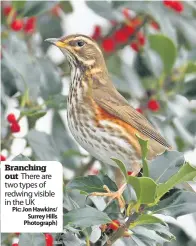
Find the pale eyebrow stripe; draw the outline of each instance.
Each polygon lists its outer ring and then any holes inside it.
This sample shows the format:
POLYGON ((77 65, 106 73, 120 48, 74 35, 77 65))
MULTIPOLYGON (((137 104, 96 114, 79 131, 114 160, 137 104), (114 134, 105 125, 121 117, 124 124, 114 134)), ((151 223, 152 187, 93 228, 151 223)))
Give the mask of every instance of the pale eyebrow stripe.
POLYGON ((67 43, 72 40, 74 39, 75 40, 80 40, 81 39, 85 41, 90 44, 94 45, 98 51, 102 54, 102 52, 97 43, 93 41, 89 38, 87 38, 83 36, 78 36, 74 38, 73 37, 66 40, 67 43))

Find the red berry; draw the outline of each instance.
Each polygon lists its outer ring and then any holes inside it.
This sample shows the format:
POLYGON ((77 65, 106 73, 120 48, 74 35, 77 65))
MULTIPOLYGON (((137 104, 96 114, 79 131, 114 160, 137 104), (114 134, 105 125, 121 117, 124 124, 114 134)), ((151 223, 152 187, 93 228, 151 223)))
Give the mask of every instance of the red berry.
POLYGON ((136 51, 137 53, 139 50, 139 46, 137 42, 132 42, 130 45, 132 49, 136 51))
POLYGON ((160 28, 158 23, 154 21, 153 22, 152 21, 150 25, 156 30, 159 30, 160 28))
POLYGON ((136 108, 137 111, 142 114, 143 112, 141 108, 136 108))
POLYGON ((127 175, 130 176, 131 176, 133 172, 129 171, 127 171, 127 175))
POLYGON ((15 122, 14 124, 13 122, 10 128, 12 133, 15 133, 20 132, 20 124, 19 126, 18 122, 15 122))
POLYGON ((120 226, 120 222, 117 220, 113 220, 112 223, 111 222, 108 226, 108 229, 112 229, 113 231, 118 230, 119 226, 120 226))
POLYGON ((13 123, 17 122, 14 114, 10 113, 12 114, 10 114, 7 116, 7 120, 9 123, 13 123))
POLYGON ((173 2, 174 1, 163 0, 163 4, 167 7, 171 7, 173 2))
POLYGON ((92 38, 95 40, 99 39, 101 36, 101 27, 98 25, 97 24, 94 28, 94 32, 93 33, 92 38))
POLYGON ((46 246, 53 246, 53 236, 51 234, 47 233, 45 233, 45 238, 46 246))
POLYGON ((23 20, 19 19, 15 19, 11 24, 11 29, 14 31, 20 31, 23 27, 23 20))
POLYGON ((135 31, 135 28, 133 26, 129 26, 127 25, 123 28, 123 32, 126 33, 126 34, 131 36, 135 31))
POLYGON ((36 22, 36 17, 30 17, 32 18, 28 18, 25 23, 24 26, 24 31, 27 33, 31 33, 35 30, 36 22))
POLYGON ((116 41, 120 43, 124 43, 127 42, 128 38, 128 36, 125 31, 127 31, 123 29, 125 28, 123 28, 118 30, 114 33, 114 37, 116 41))
POLYGON ((2 155, 0 155, 0 161, 5 161, 6 159, 6 157, 2 155))
POLYGON ((19 233, 15 233, 16 236, 19 236, 21 234, 19 233))
POLYGON ((8 16, 10 13, 12 9, 12 6, 7 6, 3 8, 3 12, 5 16, 8 16))
POLYGON ((160 105, 158 101, 153 99, 148 101, 148 106, 147 104, 148 108, 152 111, 156 111, 155 112, 159 110, 160 109, 160 105))
POLYGON ((184 8, 184 5, 181 3, 177 1, 173 1, 172 6, 171 4, 172 10, 173 8, 176 12, 180 13, 183 12, 184 8))
POLYGON ((144 34, 140 32, 138 32, 137 37, 138 41, 139 39, 139 43, 142 47, 145 43, 146 41, 144 34))
POLYGON ((19 244, 17 243, 13 243, 12 246, 19 246, 19 244))
POLYGON ((115 50, 115 43, 113 39, 111 38, 107 38, 102 41, 102 46, 105 52, 111 52, 115 50))

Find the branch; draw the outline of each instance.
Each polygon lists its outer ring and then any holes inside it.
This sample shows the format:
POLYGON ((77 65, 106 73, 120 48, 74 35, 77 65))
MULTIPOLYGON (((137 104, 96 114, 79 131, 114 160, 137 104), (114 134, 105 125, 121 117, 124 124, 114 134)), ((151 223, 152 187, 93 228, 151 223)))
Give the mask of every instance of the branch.
POLYGON ((105 246, 110 246, 120 238, 123 236, 125 231, 129 228, 130 224, 136 220, 138 218, 139 214, 134 212, 134 213, 129 216, 127 222, 126 220, 125 224, 120 227, 116 232, 111 235, 111 236, 104 245, 105 246))

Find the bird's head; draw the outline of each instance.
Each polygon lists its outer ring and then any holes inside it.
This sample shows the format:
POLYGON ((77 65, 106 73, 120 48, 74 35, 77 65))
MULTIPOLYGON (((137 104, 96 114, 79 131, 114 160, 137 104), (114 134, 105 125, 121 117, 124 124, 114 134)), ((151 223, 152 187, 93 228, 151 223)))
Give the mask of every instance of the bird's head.
POLYGON ((55 38, 51 38, 44 40, 51 43, 60 48, 63 53, 67 56, 69 62, 73 65, 81 65, 85 67, 92 67, 99 66, 105 64, 102 52, 98 45, 94 40, 87 36, 79 34, 75 34, 77 35, 71 35, 61 38, 57 39, 55 38))

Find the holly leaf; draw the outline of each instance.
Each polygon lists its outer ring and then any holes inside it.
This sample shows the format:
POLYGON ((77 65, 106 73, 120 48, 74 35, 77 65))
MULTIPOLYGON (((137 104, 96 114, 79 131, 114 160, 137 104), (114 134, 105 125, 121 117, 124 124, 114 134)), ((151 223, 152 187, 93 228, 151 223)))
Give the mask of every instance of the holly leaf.
POLYGON ((196 168, 190 165, 189 163, 185 163, 176 174, 175 174, 168 180, 164 183, 159 184, 157 187, 157 199, 159 199, 167 192, 172 188, 178 184, 188 181, 191 181, 195 179, 196 177, 196 168))
POLYGON ((177 172, 184 163, 184 154, 176 151, 165 151, 163 154, 157 157, 150 163, 149 167, 150 177, 158 182, 162 183, 166 182, 169 178, 177 172))
POLYGON ((27 136, 28 141, 38 160, 49 161, 55 161, 59 160, 59 156, 57 151, 56 149, 56 145, 51 135, 49 135, 43 132, 38 131, 34 129, 33 129, 31 130, 30 130, 27 136))
POLYGON ((26 1, 12 1, 12 5, 14 9, 19 10, 23 9, 25 5, 26 1))
POLYGON ((37 234, 33 233, 21 233, 19 237, 19 245, 22 246, 45 246, 45 238, 44 234, 38 233, 40 234, 36 233, 37 234))
POLYGON ((105 190, 103 188, 104 183, 96 176, 94 175, 90 175, 86 177, 78 177, 73 180, 67 184, 66 188, 69 190, 70 189, 75 189, 89 193, 96 192, 105 192, 105 190))
POLYGON ((68 225, 84 227, 90 227, 90 226, 103 224, 110 223, 111 221, 111 220, 107 215, 107 214, 96 209, 91 207, 84 207, 86 208, 75 209, 71 211, 64 215, 64 226, 68 225))
POLYGON ((12 161, 31 161, 28 157, 24 156, 21 154, 17 156, 12 159, 12 161))
POLYGON ((161 34, 157 34, 155 35, 151 35, 149 36, 150 48, 157 52, 161 58, 163 63, 164 68, 164 72, 168 75, 171 71, 175 62, 177 54, 177 49, 172 40, 166 36, 161 34))
POLYGON ((117 159, 113 158, 111 158, 117 165, 120 169, 126 180, 127 180, 127 176, 128 177, 126 168, 123 162, 117 159))
POLYGON ((141 214, 138 218, 138 219, 134 221, 134 222, 130 224, 130 228, 132 228, 138 225, 149 224, 162 223, 164 222, 160 219, 152 215, 148 214, 141 214))
POLYGON ((127 183, 131 185, 134 189, 136 193, 137 197, 137 203, 140 204, 147 204, 152 203, 155 201, 157 185, 151 178, 145 177, 135 177, 129 176, 127 180, 127 183))
POLYGON ((73 12, 73 8, 71 3, 69 2, 71 1, 61 1, 60 4, 61 7, 64 12, 65 13, 69 13, 73 12))
POLYGON ((23 16, 27 17, 32 16, 36 16, 48 11, 49 10, 53 8, 58 2, 56 1, 27 1, 25 5, 22 13, 20 14, 23 16))
POLYGON ((187 191, 183 190, 176 190, 172 195, 167 198, 160 201, 157 205, 153 207, 153 213, 157 213, 166 214, 164 215, 175 217, 175 218, 180 216, 196 212, 196 205, 195 207, 196 201, 196 193, 194 192, 187 191))
POLYGON ((136 134, 136 136, 138 139, 139 144, 140 144, 142 156, 143 172, 143 176, 144 176, 148 177, 149 175, 148 165, 147 161, 148 147, 148 140, 144 140, 141 138, 136 134))

